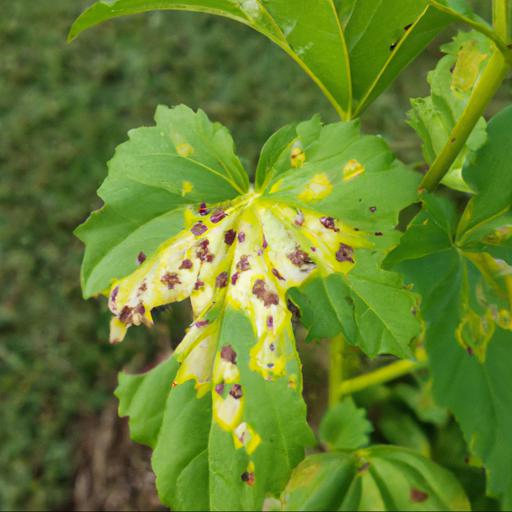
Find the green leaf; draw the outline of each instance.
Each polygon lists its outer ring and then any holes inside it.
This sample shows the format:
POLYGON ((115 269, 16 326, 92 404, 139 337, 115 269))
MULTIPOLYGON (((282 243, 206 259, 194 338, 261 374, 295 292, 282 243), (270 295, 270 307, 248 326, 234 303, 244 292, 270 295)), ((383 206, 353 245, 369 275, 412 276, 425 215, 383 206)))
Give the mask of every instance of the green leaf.
MULTIPOLYGON (((431 96, 412 100, 412 109, 409 113, 409 122, 423 141, 423 151, 426 162, 430 165, 448 142, 453 128, 465 109, 475 85, 493 52, 490 40, 478 32, 459 32, 452 42, 440 48, 447 55, 439 61, 434 71, 429 73, 428 80, 431 87, 431 96)), ((486 141, 486 123, 482 117, 467 140, 464 148, 443 180, 443 184, 460 191, 471 192, 471 188, 465 182, 462 177, 462 167, 486 141)))
MULTIPOLYGON (((511 500, 512 479, 509 466, 512 455, 512 393, 509 385, 508 368, 512 361, 510 286, 512 279, 512 267, 488 253, 466 246, 456 237, 452 211, 447 222, 440 222, 440 213, 449 211, 449 207, 443 199, 425 196, 425 209, 413 223, 402 239, 402 244, 387 258, 387 263, 398 265, 422 296, 422 311, 427 323, 427 348, 434 386, 433 390, 437 402, 453 411, 473 452, 482 459, 487 469, 489 493, 511 500)), ((489 132, 489 144, 495 138, 493 128, 489 132)))
POLYGON ((151 254, 165 241, 184 228, 184 206, 202 201, 218 202, 232 198, 248 189, 248 178, 234 152, 233 142, 226 129, 215 123, 211 123, 202 111, 195 113, 185 106, 173 108, 159 107, 155 115, 156 126, 136 129, 130 132, 130 140, 117 148, 115 155, 109 163, 109 174, 98 192, 105 205, 76 230, 76 234, 87 246, 82 268, 82 288, 86 298, 104 291, 114 278, 122 277, 136 268, 138 254, 151 254))
MULTIPOLYGON (((399 302, 410 300, 400 295, 397 275, 379 270, 380 256, 397 237, 393 228, 400 208, 415 198, 417 177, 395 162, 387 147, 376 137, 361 137, 354 122, 323 126, 317 118, 293 128, 307 149, 298 153, 294 144, 284 151, 271 140, 262 153, 262 176, 270 176, 258 190, 249 188, 226 129, 183 107, 158 110, 156 127, 133 130, 130 140, 118 149, 103 189, 110 187, 108 207, 116 208, 118 226, 101 211, 96 217, 105 219, 102 230, 89 221, 83 229, 89 234, 87 251, 107 250, 108 256, 85 286, 92 287, 100 275, 112 314, 110 342, 121 342, 131 326, 152 326, 154 308, 190 298, 194 320, 169 363, 142 377, 121 377, 118 395, 121 400, 121 413, 129 415, 134 438, 154 447, 153 464, 162 501, 172 508, 258 510, 267 494, 279 495, 312 438, 301 393, 302 377, 287 301, 288 291, 318 277, 338 276, 350 283, 353 304, 346 304, 346 316, 353 315, 360 335, 352 341, 368 351, 408 352, 409 332, 418 333, 417 321, 391 320, 390 307, 371 295, 381 286, 399 302), (316 189, 311 187, 320 168, 340 182, 339 188, 350 200, 350 187, 361 178, 372 189, 372 177, 387 176, 380 182, 393 190, 398 202, 394 208, 381 202, 367 210, 358 225, 371 227, 372 232, 354 228, 350 222, 332 217, 315 200, 316 189), (177 219, 171 230, 163 223, 155 233, 162 241, 142 254, 134 242, 119 244, 114 251, 108 243, 108 229, 121 232, 128 217, 138 226, 138 206, 146 203, 145 191, 132 188, 131 182, 146 184, 187 201, 172 213, 177 219), (289 180, 294 173, 301 175, 308 197, 298 191, 302 208, 297 210, 293 196, 280 196, 273 190, 273 179, 289 180), (377 317, 384 312, 394 334, 402 336, 397 341, 384 332, 377 317), (348 146, 339 151, 339 133, 351 135, 348 146), (194 474, 208 481, 198 494, 194 474), (116 203, 116 191, 131 198, 116 203)), ((356 221, 360 205, 344 207, 356 221)), ((351 198, 372 194, 357 187, 351 198)), ((140 206, 146 223, 149 211, 140 206)))
POLYGON ((353 82, 353 94, 356 114, 360 113, 389 85, 405 66, 417 56, 439 32, 455 19, 449 14, 441 12, 431 6, 427 0, 395 0, 377 3, 373 0, 350 0, 348 1, 339 1, 340 15, 349 51, 353 82))
POLYGON ((319 428, 319 436, 321 441, 327 445, 329 449, 348 450, 354 450, 367 445, 369 441, 369 434, 373 431, 373 427, 366 417, 366 410, 358 408, 351 397, 347 397, 341 402, 329 409, 323 418, 319 428))
POLYGON ((417 296, 404 288, 403 281, 399 274, 382 270, 371 256, 361 255, 357 268, 346 276, 338 274, 309 280, 299 288, 291 291, 289 296, 301 311, 302 322, 308 330, 307 341, 332 337, 342 332, 348 342, 360 348, 371 357, 384 353, 394 354, 400 357, 410 357, 409 343, 420 334, 420 325, 416 316, 417 296))
POLYGON ((220 15, 250 26, 281 47, 313 79, 343 119, 359 115, 429 43, 443 29, 454 21, 464 21, 479 29, 492 34, 492 30, 477 19, 467 7, 465 1, 403 0, 389 0, 383 3, 372 0, 293 0, 158 0, 102 0, 92 5, 74 22, 69 34, 69 41, 78 36, 82 31, 112 18, 155 10, 186 10, 220 15))
POLYGON ((374 446, 353 453, 333 452, 309 456, 296 468, 289 483, 282 496, 283 510, 323 511, 342 510, 452 510, 456 511, 471 510, 463 489, 451 473, 415 452, 393 446, 374 446))
POLYGON ((185 10, 208 13, 223 16, 250 26, 267 37, 283 49, 315 82, 343 117, 350 109, 351 93, 350 70, 345 42, 332 0, 296 0, 292 3, 286 0, 111 0, 97 2, 87 9, 74 23, 69 34, 69 40, 73 39, 86 29, 115 17, 157 10, 185 10))
POLYGON ((481 240, 485 243, 500 244, 512 236, 512 221, 511 217, 512 201, 512 177, 509 148, 512 141, 512 107, 508 107, 495 116, 488 125, 488 141, 480 150, 475 159, 466 166, 463 172, 464 178, 477 193, 469 202, 461 220, 458 230, 458 236, 466 245, 481 240))

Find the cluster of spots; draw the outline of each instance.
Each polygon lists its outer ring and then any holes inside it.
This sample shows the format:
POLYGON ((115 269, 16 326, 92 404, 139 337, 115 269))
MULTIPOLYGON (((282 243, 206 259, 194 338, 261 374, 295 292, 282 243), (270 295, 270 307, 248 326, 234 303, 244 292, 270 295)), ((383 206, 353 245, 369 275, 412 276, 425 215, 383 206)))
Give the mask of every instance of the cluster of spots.
MULTIPOLYGON (((296 350, 291 321, 294 308, 285 297, 289 288, 298 286, 317 271, 327 274, 334 272, 348 273, 356 263, 356 249, 372 247, 367 235, 331 217, 294 209, 274 202, 267 202, 254 193, 222 207, 201 205, 185 215, 186 229, 160 247, 154 255, 147 257, 141 252, 137 258, 139 265, 131 275, 113 283, 109 296, 109 307, 114 315, 111 331, 111 342, 121 341, 128 327, 141 324, 152 325, 151 310, 190 297, 195 320, 174 353, 180 364, 173 386, 178 386, 193 379, 198 398, 211 392, 214 421, 224 430, 231 433, 235 447, 244 449, 250 457, 261 443, 261 436, 244 416, 248 398, 243 382, 243 371, 253 371, 269 382, 285 377, 290 388, 300 390, 300 363, 296 350), (236 348, 247 340, 225 340, 222 331, 223 312, 228 306, 242 312, 251 322, 255 339, 249 349, 249 361, 239 361, 236 348)), ((255 472, 251 462, 241 479, 251 486, 255 480, 255 472)))

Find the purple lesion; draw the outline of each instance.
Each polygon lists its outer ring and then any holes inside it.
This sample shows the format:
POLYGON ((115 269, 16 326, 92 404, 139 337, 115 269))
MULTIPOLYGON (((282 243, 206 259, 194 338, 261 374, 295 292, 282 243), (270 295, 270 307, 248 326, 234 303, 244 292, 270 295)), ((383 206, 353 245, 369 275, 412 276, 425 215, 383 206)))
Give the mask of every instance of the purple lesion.
POLYGON ((251 267, 249 261, 249 256, 247 255, 242 255, 236 265, 236 267, 239 272, 243 272, 249 270, 250 270, 251 267))
POLYGON ((192 269, 193 265, 192 261, 189 259, 184 259, 181 264, 179 268, 180 269, 188 269, 186 270, 192 269))
POLYGON ((225 345, 221 348, 221 352, 220 355, 222 360, 235 364, 236 364, 236 359, 237 355, 235 351, 231 345, 225 345))
POLYGON ((335 232, 340 232, 339 228, 337 228, 335 219, 332 217, 322 217, 318 220, 320 220, 320 222, 326 229, 331 230, 335 232))
POLYGON ((272 274, 280 281, 285 281, 285 279, 282 275, 276 268, 272 268, 272 274))
POLYGON ((216 287, 219 288, 224 288, 227 286, 228 280, 228 273, 225 271, 219 274, 216 279, 216 287))
POLYGON ((210 263, 213 261, 215 256, 210 252, 209 245, 210 243, 208 239, 205 239, 200 242, 196 252, 196 256, 200 261, 210 263))
POLYGON ((240 384, 233 384, 229 393, 233 398, 238 399, 242 398, 243 394, 242 387, 240 384))
POLYGON ((287 258, 296 266, 302 269, 310 266, 315 264, 311 259, 308 253, 303 250, 298 246, 296 246, 295 250, 287 255, 287 258))
POLYGON ((347 262, 354 263, 353 255, 354 251, 354 249, 350 246, 343 243, 340 243, 339 249, 337 251, 335 255, 338 262, 347 262))
POLYGON ((252 293, 261 301, 262 301, 265 307, 269 307, 272 305, 279 305, 279 298, 278 294, 268 288, 264 280, 260 279, 257 279, 254 284, 252 289, 252 293))
POLYGON ((234 243, 236 236, 236 231, 232 230, 234 229, 229 229, 231 230, 226 231, 224 235, 224 241, 226 245, 230 246, 234 243))
POLYGON ((176 272, 167 272, 162 276, 160 280, 162 284, 166 285, 169 290, 174 290, 175 286, 181 284, 181 280, 176 272))
POLYGON ((213 223, 217 223, 224 219, 226 216, 227 218, 227 213, 223 210, 219 208, 211 215, 210 220, 213 223))
POLYGON ((208 229, 208 227, 200 221, 193 225, 192 229, 191 227, 191 232, 196 236, 200 236, 205 233, 208 229))

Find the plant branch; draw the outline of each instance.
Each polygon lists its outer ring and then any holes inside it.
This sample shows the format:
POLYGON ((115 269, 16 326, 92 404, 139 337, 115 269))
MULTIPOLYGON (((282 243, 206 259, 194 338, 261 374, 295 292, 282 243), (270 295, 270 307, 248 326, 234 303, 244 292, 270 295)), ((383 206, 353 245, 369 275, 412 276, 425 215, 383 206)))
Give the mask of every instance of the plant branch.
POLYGON ((467 105, 452 131, 447 142, 424 177, 420 185, 420 191, 426 190, 430 191, 434 190, 448 172, 459 154, 478 121, 483 115, 488 104, 502 84, 508 70, 508 66, 501 52, 496 49, 475 87, 471 95, 467 105))
POLYGON ((329 364, 329 407, 335 406, 341 397, 340 391, 342 383, 343 373, 343 361, 344 339, 342 334, 339 334, 331 339, 330 343, 329 352, 330 359, 329 364))
MULTIPOLYGON (((437 156, 429 170, 424 177, 420 185, 420 191, 426 190, 430 191, 434 190, 448 172, 459 154, 479 119, 483 115, 488 104, 502 84, 510 65, 501 50, 497 48, 477 83, 471 95, 467 105, 452 131, 448 140, 442 150, 437 156)), ((508 42, 509 38, 509 0, 493 0, 493 20, 494 30, 501 40, 508 42)))
POLYGON ((384 367, 363 375, 342 382, 339 387, 339 397, 343 394, 351 394, 375 385, 382 384, 396 379, 426 366, 427 362, 427 357, 424 349, 418 349, 416 353, 417 360, 401 360, 384 367))

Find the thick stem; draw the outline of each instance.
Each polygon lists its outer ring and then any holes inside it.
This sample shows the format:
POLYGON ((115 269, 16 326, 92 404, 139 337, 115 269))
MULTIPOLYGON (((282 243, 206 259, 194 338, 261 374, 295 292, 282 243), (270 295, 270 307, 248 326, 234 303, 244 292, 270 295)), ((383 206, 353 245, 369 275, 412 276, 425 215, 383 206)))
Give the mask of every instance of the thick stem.
POLYGON ((509 40, 509 0, 495 0, 493 3, 493 22, 494 28, 499 37, 505 41, 507 44, 509 40))
POLYGON ((331 339, 330 344, 329 357, 330 355, 329 368, 329 407, 335 406, 338 402, 341 396, 340 391, 343 375, 343 361, 344 339, 342 334, 339 334, 331 339))
POLYGON ((495 51, 473 91, 466 107, 451 133, 448 141, 433 163, 420 185, 420 190, 433 191, 448 172, 459 154, 478 121, 482 116, 489 102, 494 96, 504 79, 508 68, 505 59, 500 51, 495 51))

